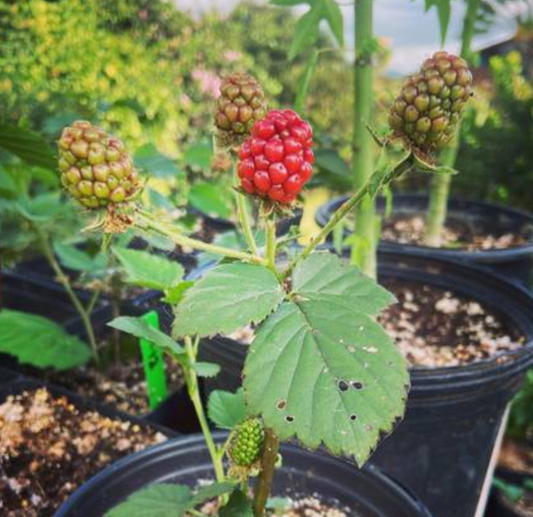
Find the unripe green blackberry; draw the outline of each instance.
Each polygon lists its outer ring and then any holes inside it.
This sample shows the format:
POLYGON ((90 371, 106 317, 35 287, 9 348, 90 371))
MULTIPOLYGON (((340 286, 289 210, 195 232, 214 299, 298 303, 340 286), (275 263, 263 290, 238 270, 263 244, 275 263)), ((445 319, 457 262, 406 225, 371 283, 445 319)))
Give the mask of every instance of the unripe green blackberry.
POLYGON ((389 118, 389 123, 395 135, 402 137, 414 147, 426 153, 442 147, 452 139, 466 103, 472 94, 472 76, 467 64, 462 58, 440 51, 425 61, 419 71, 406 79, 400 94, 392 106, 389 118))
POLYGON ((106 207, 111 204, 118 204, 126 201, 137 192, 140 186, 138 174, 133 165, 132 159, 125 149, 121 141, 109 135, 103 130, 86 121, 77 121, 64 129, 58 143, 59 153, 59 168, 61 172, 61 181, 66 190, 85 207, 90 208, 106 207))
POLYGON ((218 130, 219 141, 227 145, 237 145, 241 143, 243 138, 249 135, 256 121, 261 120, 266 115, 267 107, 263 90, 257 81, 252 77, 246 74, 234 73, 222 79, 220 90, 220 96, 217 101, 215 116, 215 124, 218 130))
POLYGON ((252 418, 245 421, 237 427, 229 450, 229 455, 233 463, 240 467, 250 467, 258 460, 262 450, 264 439, 264 431, 262 421, 256 418, 252 418))

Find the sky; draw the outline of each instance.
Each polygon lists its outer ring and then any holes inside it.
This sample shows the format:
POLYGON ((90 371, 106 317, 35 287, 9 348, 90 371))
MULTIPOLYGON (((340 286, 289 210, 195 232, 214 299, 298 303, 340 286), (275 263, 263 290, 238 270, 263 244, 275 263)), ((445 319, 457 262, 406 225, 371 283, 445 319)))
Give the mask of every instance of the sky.
MULTIPOLYGON (((388 40, 393 50, 388 72, 393 75, 404 75, 415 70, 418 63, 440 48, 440 37, 436 12, 433 8, 429 13, 424 13, 424 0, 375 0, 375 34, 384 37, 388 40)), ((500 11, 495 24, 489 33, 476 38, 474 46, 484 46, 489 42, 505 40, 513 35, 516 29, 515 15, 521 4, 521 0, 517 0, 504 10, 500 11)), ((214 10, 222 12, 229 12, 239 0, 172 0, 179 8, 191 11, 198 15, 204 12, 214 10)), ((464 2, 456 0, 452 4, 452 16, 446 49, 451 52, 458 52, 464 6, 464 2)), ((345 17, 345 28, 347 47, 353 40, 353 6, 342 6, 345 17)), ((339 0, 339 4, 347 4, 350 0, 339 0)), ((266 3, 265 0, 256 0, 261 3, 266 3)))

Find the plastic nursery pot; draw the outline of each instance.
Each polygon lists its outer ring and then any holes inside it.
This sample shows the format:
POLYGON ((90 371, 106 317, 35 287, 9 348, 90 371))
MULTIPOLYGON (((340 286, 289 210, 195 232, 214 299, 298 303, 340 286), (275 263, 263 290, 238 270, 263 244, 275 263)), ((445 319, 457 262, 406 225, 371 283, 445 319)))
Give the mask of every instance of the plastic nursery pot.
MULTIPOLYGON (((61 285, 45 278, 19 271, 8 270, 2 272, 0 287, 2 295, 3 308, 35 314, 48 318, 63 326, 67 332, 84 337, 85 333, 78 314, 61 285)), ((108 310, 107 304, 103 301, 97 303, 93 314, 96 319, 108 310)), ((89 303, 90 294, 79 291, 77 293, 83 303, 89 303)))
MULTIPOLYGON (((382 252, 379 257, 379 279, 394 279, 427 284, 453 291, 492 309, 504 319, 512 329, 526 337, 526 344, 517 350, 503 353, 494 358, 456 367, 411 369, 411 389, 405 418, 392 435, 383 442, 371 460, 418 495, 436 517, 474 517, 488 476, 492 457, 503 417, 509 402, 519 389, 524 373, 533 363, 533 296, 525 289, 483 269, 452 261, 424 258, 403 253, 382 252)), ((201 343, 201 360, 219 363, 222 372, 216 378, 207 380, 205 387, 207 394, 214 389, 234 391, 241 385, 241 374, 247 347, 231 339, 218 337, 201 343)))
MULTIPOLYGON (((382 240, 379 248, 386 251, 407 251, 415 255, 430 258, 445 258, 463 261, 470 264, 487 267, 500 274, 529 286, 531 284, 533 269, 533 214, 495 204, 463 199, 451 198, 448 203, 448 219, 466 223, 471 227, 484 229, 497 234, 506 234, 510 232, 521 232, 529 238, 525 244, 504 249, 493 249, 474 251, 455 248, 436 248, 422 245, 406 244, 382 240)), ((407 214, 426 214, 429 201, 427 194, 409 194, 395 193, 392 202, 392 215, 407 214)), ((330 216, 347 198, 341 197, 331 201, 319 208, 316 214, 316 222, 322 226, 326 223, 330 216)), ((383 213, 385 209, 385 199, 377 198, 377 210, 383 213)))
MULTIPOLYGON (((276 473, 273 494, 280 496, 306 496, 317 495, 325 502, 330 502, 336 506, 350 508, 349 515, 364 517, 431 517, 423 505, 393 481, 375 468, 359 470, 343 461, 318 453, 312 453, 291 445, 282 445, 283 465, 276 473)), ((141 488, 157 483, 181 483, 194 487, 200 482, 213 477, 211 462, 202 436, 195 435, 166 442, 130 456, 107 468, 79 489, 58 511, 54 517, 101 517, 110 509, 141 488)), ((219 435, 216 439, 220 440, 226 435, 219 435)))
MULTIPOLYGON (((486 513, 484 517, 527 517, 531 514, 527 514, 519 510, 513 503, 508 500, 500 489, 493 485, 486 513)), ((529 475, 504 469, 497 469, 495 476, 505 482, 518 487, 521 487, 526 479, 532 480, 533 478, 529 475)))

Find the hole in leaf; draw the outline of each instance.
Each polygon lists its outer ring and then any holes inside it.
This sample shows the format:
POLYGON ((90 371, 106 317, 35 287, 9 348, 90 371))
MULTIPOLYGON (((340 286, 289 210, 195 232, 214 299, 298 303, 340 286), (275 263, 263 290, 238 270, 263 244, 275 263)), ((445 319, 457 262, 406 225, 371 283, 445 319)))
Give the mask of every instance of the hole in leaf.
POLYGON ((282 410, 285 409, 287 404, 285 400, 279 400, 277 404, 277 408, 278 410, 282 410))
POLYGON ((286 416, 285 418, 288 423, 290 423, 294 422, 294 416, 290 415, 286 416))
POLYGON ((356 381, 352 381, 351 383, 352 387, 356 390, 360 390, 363 389, 363 384, 360 382, 356 381))
POLYGON ((370 424, 366 424, 365 427, 366 430, 370 432, 371 431, 373 431, 373 426, 370 424))
POLYGON ((352 345, 349 345, 347 348, 347 349, 350 353, 354 353, 356 351, 356 347, 352 345))
POLYGON ((356 421, 357 419, 357 415, 353 414, 350 416, 350 420, 352 421, 356 421))
POLYGON ((339 380, 338 383, 338 387, 341 392, 345 392, 348 390, 349 386, 347 382, 343 380, 339 380))

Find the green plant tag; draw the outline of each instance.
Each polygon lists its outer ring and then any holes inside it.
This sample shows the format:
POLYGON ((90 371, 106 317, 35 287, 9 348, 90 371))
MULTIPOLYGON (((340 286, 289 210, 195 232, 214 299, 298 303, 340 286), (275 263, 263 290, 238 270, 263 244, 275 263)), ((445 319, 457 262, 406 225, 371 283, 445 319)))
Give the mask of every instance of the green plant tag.
MULTIPOLYGON (((167 383, 163 358, 163 354, 160 348, 156 346, 150 341, 140 337, 140 345, 143 361, 144 370, 147 383, 147 392, 151 410, 155 409, 167 396, 167 383)), ((159 329, 159 317, 157 311, 150 311, 141 318, 151 326, 159 329)))

